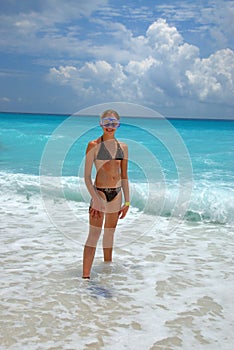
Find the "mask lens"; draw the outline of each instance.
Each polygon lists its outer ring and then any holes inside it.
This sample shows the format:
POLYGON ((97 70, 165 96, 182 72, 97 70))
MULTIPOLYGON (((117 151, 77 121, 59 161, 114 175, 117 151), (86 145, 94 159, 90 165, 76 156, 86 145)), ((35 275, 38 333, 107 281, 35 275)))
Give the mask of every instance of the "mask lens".
POLYGON ((117 128, 121 125, 120 124, 119 120, 118 120, 114 118, 103 118, 101 121, 101 125, 106 128, 117 128))

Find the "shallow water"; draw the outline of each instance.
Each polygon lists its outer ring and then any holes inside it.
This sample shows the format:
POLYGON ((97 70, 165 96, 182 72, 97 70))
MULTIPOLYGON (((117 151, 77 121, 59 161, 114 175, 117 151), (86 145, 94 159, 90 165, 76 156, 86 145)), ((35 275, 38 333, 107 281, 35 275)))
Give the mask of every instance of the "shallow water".
MULTIPOLYGON (((141 236, 135 232, 128 232, 133 238, 130 243, 121 245, 117 243, 114 255, 114 262, 110 264, 102 263, 101 244, 98 248, 90 282, 81 279, 82 263, 82 245, 74 240, 69 239, 56 229, 48 219, 39 196, 10 203, 8 198, 7 205, 1 211, 1 215, 4 219, 1 224, 1 321, 1 334, 0 338, 2 349, 49 349, 117 349, 155 350, 176 349, 188 349, 230 350, 234 339, 233 334, 233 238, 231 227, 221 225, 177 222, 177 230, 167 231, 169 219, 158 217, 155 227, 141 236)), ((85 225, 75 228, 79 231, 86 229, 85 225)))

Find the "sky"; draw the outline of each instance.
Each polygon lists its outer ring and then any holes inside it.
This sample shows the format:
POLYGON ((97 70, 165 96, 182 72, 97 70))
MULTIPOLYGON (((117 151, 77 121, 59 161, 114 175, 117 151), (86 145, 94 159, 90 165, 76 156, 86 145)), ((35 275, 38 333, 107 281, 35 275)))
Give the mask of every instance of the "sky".
POLYGON ((199 118, 234 118, 234 1, 221 0, 67 0, 0 0, 0 111, 70 114, 96 104, 114 102, 136 103, 155 110, 166 117, 199 118))

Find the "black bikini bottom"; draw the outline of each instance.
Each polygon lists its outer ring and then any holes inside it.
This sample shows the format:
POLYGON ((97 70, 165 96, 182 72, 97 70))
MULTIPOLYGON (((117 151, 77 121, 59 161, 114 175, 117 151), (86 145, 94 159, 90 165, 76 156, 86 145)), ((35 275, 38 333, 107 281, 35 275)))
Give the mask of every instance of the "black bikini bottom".
POLYGON ((109 202, 113 200, 121 190, 121 187, 113 188, 102 188, 96 187, 97 190, 103 192, 105 195, 107 202, 109 202))

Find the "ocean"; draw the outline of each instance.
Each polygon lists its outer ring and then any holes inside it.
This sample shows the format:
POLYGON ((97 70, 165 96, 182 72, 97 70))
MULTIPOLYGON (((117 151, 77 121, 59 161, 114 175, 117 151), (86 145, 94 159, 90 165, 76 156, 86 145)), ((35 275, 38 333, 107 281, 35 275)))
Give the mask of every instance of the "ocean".
POLYGON ((19 350, 82 350, 95 349, 120 350, 124 349, 145 350, 217 350, 232 350, 234 338, 233 256, 234 190, 233 172, 234 146, 234 121, 174 119, 139 117, 123 117, 115 136, 120 140, 127 143, 129 148, 129 175, 131 198, 131 206, 125 219, 119 222, 115 236, 114 261, 110 264, 103 263, 101 241, 97 249, 90 282, 82 280, 82 253, 88 230, 88 210, 90 199, 83 179, 85 149, 89 141, 102 135, 97 117, 84 115, 64 116, 60 115, 0 113, 0 181, 1 299, 0 350, 19 350))

